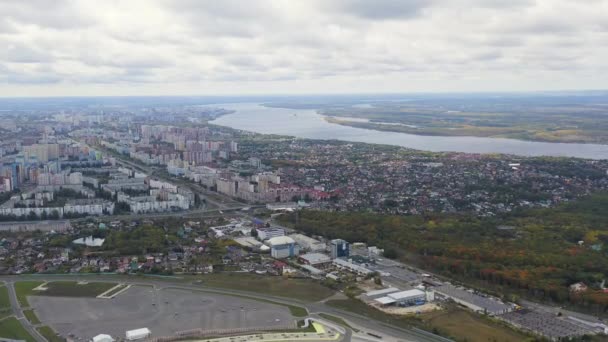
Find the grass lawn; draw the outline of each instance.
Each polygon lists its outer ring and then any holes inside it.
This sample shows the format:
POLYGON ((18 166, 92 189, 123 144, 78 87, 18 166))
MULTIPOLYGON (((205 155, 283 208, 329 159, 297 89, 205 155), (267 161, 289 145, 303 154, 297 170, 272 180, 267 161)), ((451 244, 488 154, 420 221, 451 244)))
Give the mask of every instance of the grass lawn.
POLYGON ((528 336, 501 324, 462 309, 450 310, 442 312, 432 313, 430 317, 426 320, 432 328, 436 329, 443 334, 451 336, 459 340, 476 341, 497 341, 514 342, 526 340, 528 336))
POLYGON ((47 326, 42 326, 37 328, 37 331, 49 342, 65 342, 66 340, 58 335, 56 333, 54 330, 47 326))
POLYGON ((287 306, 290 311, 291 314, 295 317, 305 317, 308 315, 308 311, 305 308, 297 306, 291 305, 286 305, 279 303, 275 303, 278 305, 282 305, 287 306))
POLYGON ((211 287, 239 290, 295 299, 310 302, 318 301, 334 295, 334 291, 310 279, 293 279, 274 276, 262 276, 245 273, 216 273, 212 274, 199 276, 194 276, 189 279, 196 280, 203 280, 201 285, 211 287))
POLYGON ((8 289, 6 286, 0 285, 0 319, 11 315, 12 313, 11 306, 8 294, 8 289))
POLYGON ((13 317, 10 317, 0 321, 0 336, 4 338, 14 339, 19 340, 24 340, 28 342, 35 342, 36 340, 26 331, 17 318, 13 317))
POLYGON ((94 297, 108 290, 116 285, 116 283, 96 282, 90 282, 86 284, 79 284, 73 281, 58 281, 54 282, 49 282, 46 286, 48 289, 44 291, 36 291, 35 295, 51 296, 74 297, 94 297))
POLYGON ((30 310, 24 310, 23 313, 26 318, 33 324, 39 324, 41 323, 34 311, 33 309, 28 309, 30 310))
POLYGON ((323 318, 343 326, 351 329, 357 332, 358 330, 353 328, 345 321, 342 318, 331 315, 324 313, 319 313, 319 317, 320 316, 323 318))
POLYGON ((413 316, 398 316, 385 313, 375 309, 357 300, 350 299, 348 300, 331 300, 326 303, 329 305, 347 311, 353 312, 380 321, 403 328, 407 328, 416 327, 458 340, 473 342, 480 341, 490 341, 513 342, 526 340, 530 337, 498 322, 495 322, 487 318, 456 307, 450 308, 446 310, 413 316))
POLYGON ((6 286, 0 286, 0 309, 8 308, 12 307, 11 306, 8 294, 8 290, 6 286))
POLYGON ((330 300, 326 302, 329 306, 351 312, 383 322, 403 328, 408 329, 421 323, 409 317, 401 317, 388 314, 375 309, 358 300, 352 299, 347 299, 345 300, 330 300))
POLYGON ((33 289, 44 283, 40 281, 19 281, 14 284, 16 295, 18 301, 22 307, 29 307, 29 303, 26 297, 34 293, 33 289))
POLYGON ((29 307, 27 296, 35 295, 50 296, 79 297, 95 297, 100 294, 115 286, 117 283, 93 282, 81 285, 74 281, 60 281, 50 282, 46 284, 47 290, 43 291, 34 291, 33 289, 44 283, 40 281, 21 281, 15 283, 15 289, 18 300, 22 307, 29 307))

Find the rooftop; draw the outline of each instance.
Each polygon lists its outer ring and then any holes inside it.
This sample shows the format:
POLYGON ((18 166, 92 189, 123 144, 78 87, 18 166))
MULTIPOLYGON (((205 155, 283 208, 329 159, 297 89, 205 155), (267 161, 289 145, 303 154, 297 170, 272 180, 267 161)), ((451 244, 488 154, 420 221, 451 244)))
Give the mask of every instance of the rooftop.
POLYGON ((272 246, 282 245, 291 244, 295 244, 295 242, 292 238, 285 236, 277 236, 279 237, 275 237, 268 240, 268 243, 272 246))

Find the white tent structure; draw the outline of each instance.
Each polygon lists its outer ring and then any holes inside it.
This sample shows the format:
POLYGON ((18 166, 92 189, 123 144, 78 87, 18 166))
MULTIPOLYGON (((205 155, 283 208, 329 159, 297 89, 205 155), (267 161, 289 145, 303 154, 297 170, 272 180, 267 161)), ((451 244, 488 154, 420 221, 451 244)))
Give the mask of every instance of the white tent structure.
POLYGON ((114 340, 110 335, 104 334, 100 334, 94 337, 93 336, 92 342, 114 342, 114 340))
POLYGON ((126 331, 126 340, 131 341, 142 339, 149 337, 151 335, 151 331, 147 328, 139 328, 141 329, 136 329, 128 331, 126 331))

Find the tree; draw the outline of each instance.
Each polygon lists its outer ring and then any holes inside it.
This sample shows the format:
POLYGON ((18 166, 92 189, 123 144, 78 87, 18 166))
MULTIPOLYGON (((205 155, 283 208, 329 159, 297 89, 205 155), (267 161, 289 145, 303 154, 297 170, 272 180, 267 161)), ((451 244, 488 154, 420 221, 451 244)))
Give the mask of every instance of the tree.
POLYGON ((54 209, 53 209, 50 214, 49 217, 51 219, 59 219, 60 216, 58 210, 54 209))
POLYGON ((28 220, 38 220, 39 218, 37 214, 33 211, 29 211, 31 212, 27 215, 28 220))
POLYGON ((388 247, 384 249, 383 256, 389 259, 397 259, 398 257, 398 253, 396 249, 391 247, 388 247))

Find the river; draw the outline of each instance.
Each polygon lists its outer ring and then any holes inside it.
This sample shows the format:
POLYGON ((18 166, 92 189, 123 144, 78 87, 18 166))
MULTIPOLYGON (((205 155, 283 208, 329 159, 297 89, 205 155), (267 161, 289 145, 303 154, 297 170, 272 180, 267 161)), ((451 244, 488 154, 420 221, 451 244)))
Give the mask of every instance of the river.
POLYGON ((378 144, 395 145, 420 150, 438 152, 491 153, 510 154, 524 156, 542 156, 573 157, 593 159, 608 159, 608 145, 593 144, 559 143, 538 142, 498 138, 470 137, 435 136, 425 136, 394 132, 379 131, 345 126, 329 123, 313 109, 293 109, 265 107, 254 103, 229 103, 215 106, 235 110, 235 113, 224 115, 212 121, 213 124, 259 133, 284 135, 312 139, 333 139, 337 140, 378 144))

